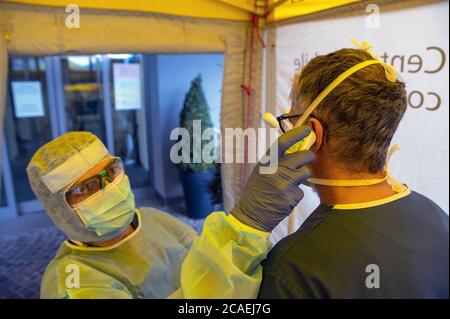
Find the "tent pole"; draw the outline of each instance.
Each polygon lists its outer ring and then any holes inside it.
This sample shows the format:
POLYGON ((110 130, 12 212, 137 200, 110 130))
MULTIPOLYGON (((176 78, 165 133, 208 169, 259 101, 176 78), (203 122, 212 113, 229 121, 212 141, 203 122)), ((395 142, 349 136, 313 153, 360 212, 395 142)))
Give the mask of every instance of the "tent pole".
MULTIPOLYGON (((8 62, 8 53, 6 43, 10 41, 11 35, 10 31, 4 30, 3 26, 0 25, 0 151, 2 150, 3 136, 3 124, 4 124, 3 120, 5 108, 7 82, 8 62)), ((2 161, 2 156, 0 156, 0 168, 3 168, 2 161)), ((2 169, 0 169, 0 185, 2 178, 2 169)))

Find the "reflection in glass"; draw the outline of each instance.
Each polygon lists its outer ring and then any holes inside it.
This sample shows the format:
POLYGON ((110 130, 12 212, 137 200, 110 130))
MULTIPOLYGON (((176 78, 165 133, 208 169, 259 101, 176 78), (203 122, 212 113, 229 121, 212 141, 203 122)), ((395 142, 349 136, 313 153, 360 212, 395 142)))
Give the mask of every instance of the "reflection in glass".
MULTIPOLYGON (((38 148, 50 141, 53 133, 58 135, 68 131, 90 131, 101 139, 105 145, 114 145, 114 154, 122 158, 133 188, 150 187, 150 170, 147 134, 149 128, 146 119, 142 90, 142 59, 140 55, 128 54, 109 54, 105 55, 79 56, 68 56, 58 58, 61 68, 61 74, 57 68, 53 69, 54 75, 61 76, 64 92, 52 91, 57 95, 63 93, 64 102, 56 105, 51 118, 46 77, 45 57, 12 56, 9 58, 8 83, 4 117, 4 129, 7 151, 16 200, 20 203, 32 201, 36 199, 30 187, 26 173, 26 167, 38 148), (111 97, 111 102, 105 108, 104 93, 111 97), (114 64, 129 65, 124 67, 118 67, 119 73, 114 71, 114 64), (50 119, 60 118, 63 123, 56 125, 50 119), (108 75, 102 73, 106 66, 110 67, 108 75), (103 83, 104 78, 110 78, 109 83, 103 83), (38 99, 43 102, 37 104, 38 99)), ((4 188, 0 187, 0 206, 6 203, 4 188)))
POLYGON ((98 55, 94 56, 73 56, 61 58, 61 67, 64 87, 65 107, 65 111, 67 126, 67 131, 87 131, 91 132, 97 136, 106 144, 106 139, 104 119, 103 97, 102 94, 102 56, 98 55))
POLYGON ((111 61, 111 76, 110 91, 112 96, 113 128, 115 155, 121 157, 124 163, 133 188, 144 187, 149 186, 150 181, 147 133, 145 110, 143 103, 142 90, 142 82, 141 55, 108 55, 111 61))
MULTIPOLYGON (((51 131, 46 82, 45 69, 41 67, 44 65, 44 58, 40 57, 11 57, 9 61, 8 84, 9 89, 7 94, 4 118, 4 127, 6 138, 6 142, 12 173, 13 182, 17 201, 22 202, 35 199, 26 175, 26 167, 31 158, 39 147, 51 140, 51 131), (40 84, 40 89, 34 94, 30 94, 25 90, 17 91, 17 84, 22 85, 27 83, 40 84), (33 110, 38 104, 36 99, 42 98, 43 106, 43 110, 33 110), (14 101, 14 94, 15 93, 16 101, 14 101), (15 92, 12 91, 15 86, 15 92)), ((2 201, 4 197, 2 192, 2 201)))

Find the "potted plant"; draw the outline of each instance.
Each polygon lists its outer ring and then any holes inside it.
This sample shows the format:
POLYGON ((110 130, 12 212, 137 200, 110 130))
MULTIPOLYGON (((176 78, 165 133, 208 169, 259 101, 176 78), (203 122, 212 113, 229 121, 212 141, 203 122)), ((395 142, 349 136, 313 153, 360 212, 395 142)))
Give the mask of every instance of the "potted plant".
MULTIPOLYGON (((208 187, 214 176, 214 170, 217 164, 213 163, 205 163, 202 158, 198 164, 192 162, 194 150, 193 135, 193 120, 200 120, 202 134, 205 129, 213 128, 208 105, 202 87, 200 74, 191 82, 191 86, 185 97, 184 101, 183 108, 180 114, 180 127, 184 128, 189 132, 190 138, 190 162, 177 164, 180 169, 180 173, 187 213, 192 218, 204 218, 214 210, 214 202, 208 187)), ((200 145, 202 150, 208 141, 202 140, 200 145)))

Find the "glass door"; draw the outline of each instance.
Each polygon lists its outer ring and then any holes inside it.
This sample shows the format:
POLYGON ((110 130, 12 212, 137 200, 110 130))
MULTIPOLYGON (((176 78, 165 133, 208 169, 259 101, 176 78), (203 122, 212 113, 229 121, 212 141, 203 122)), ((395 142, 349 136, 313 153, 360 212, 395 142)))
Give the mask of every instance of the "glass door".
POLYGON ((103 56, 72 56, 57 58, 55 59, 60 59, 61 75, 63 85, 62 89, 64 98, 63 103, 64 107, 59 109, 65 113, 63 115, 64 121, 62 121, 65 127, 61 127, 62 132, 73 131, 90 131, 102 140, 106 144, 105 116, 103 94, 102 71, 103 56))
POLYGON ((150 170, 147 119, 146 108, 144 103, 143 84, 143 64, 141 55, 124 54, 106 55, 106 62, 109 73, 108 90, 111 97, 111 106, 113 149, 115 155, 121 157, 126 167, 126 171, 130 179, 132 186, 136 189, 148 189, 150 186, 150 170))
POLYGON ((4 131, 5 140, 3 156, 8 165, 2 165, 4 178, 0 181, 0 215, 4 208, 12 209, 15 215, 43 210, 30 188, 25 168, 39 147, 67 131, 89 131, 99 137, 112 154, 122 158, 134 192, 137 199, 153 197, 149 145, 149 120, 143 92, 143 69, 142 56, 134 54, 106 54, 104 55, 37 57, 26 57, 12 56, 9 60, 9 89, 5 106, 4 131), (6 191, 11 189, 11 194, 6 191))
POLYGON ((152 197, 151 186, 148 139, 147 114, 143 97, 142 62, 141 55, 131 54, 105 54, 103 55, 79 56, 70 56, 58 58, 60 70, 56 69, 62 79, 64 93, 61 104, 65 105, 61 128, 63 132, 76 130, 89 131, 98 136, 107 147, 111 154, 122 158, 134 192, 137 198, 152 197))
POLYGON ((2 156, 1 161, 0 188, 0 220, 5 219, 13 218, 17 216, 17 210, 15 196, 13 189, 13 185, 11 175, 11 170, 7 155, 6 142, 5 136, 3 136, 1 155, 2 156))
POLYGON ((40 146, 51 140, 56 132, 53 124, 51 110, 49 106, 49 98, 47 80, 48 75, 44 57, 22 57, 16 56, 9 59, 8 86, 8 93, 6 99, 4 118, 4 132, 5 140, 3 152, 7 163, 9 172, 4 172, 5 176, 10 176, 12 185, 8 186, 5 182, 5 190, 13 189, 18 211, 37 211, 42 209, 35 197, 29 184, 26 172, 26 167, 34 154, 40 146))

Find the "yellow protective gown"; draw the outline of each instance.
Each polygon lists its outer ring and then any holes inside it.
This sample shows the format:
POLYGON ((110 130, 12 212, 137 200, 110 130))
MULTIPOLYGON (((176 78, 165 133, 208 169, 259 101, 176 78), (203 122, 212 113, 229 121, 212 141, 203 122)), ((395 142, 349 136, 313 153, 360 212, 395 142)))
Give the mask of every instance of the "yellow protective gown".
POLYGON ((233 217, 223 213, 213 213, 207 218, 202 234, 198 237, 192 228, 166 213, 150 208, 140 208, 138 212, 138 226, 133 233, 113 246, 104 248, 79 246, 67 241, 62 244, 55 257, 47 267, 41 285, 41 298, 215 298, 253 298, 257 296, 262 275, 261 261, 265 258, 270 245, 268 238, 270 234, 256 230, 241 223, 233 217))
POLYGON ((262 267, 260 263, 266 258, 267 253, 271 246, 269 239, 270 233, 257 230, 242 223, 231 215, 227 215, 223 212, 214 212, 206 219, 202 235, 194 238, 192 245, 182 265, 181 274, 181 288, 172 294, 170 298, 257 298, 262 276, 262 267))

